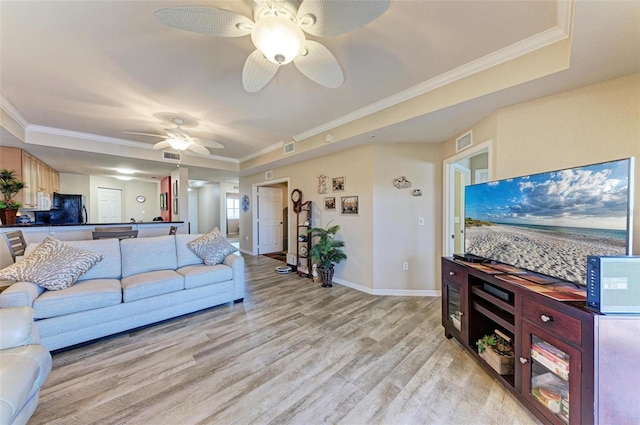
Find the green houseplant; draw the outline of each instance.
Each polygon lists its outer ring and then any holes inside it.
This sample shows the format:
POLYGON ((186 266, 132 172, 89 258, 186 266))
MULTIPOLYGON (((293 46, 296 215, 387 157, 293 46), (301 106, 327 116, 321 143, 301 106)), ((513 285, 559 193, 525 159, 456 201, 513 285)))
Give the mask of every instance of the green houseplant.
POLYGON ((14 171, 10 171, 6 169, 0 169, 0 191, 2 194, 2 200, 0 200, 0 219, 5 225, 15 224, 15 222, 17 211, 21 204, 12 200, 22 189, 26 187, 25 183, 16 178, 14 171))
POLYGON ((322 282, 322 287, 331 287, 334 273, 334 265, 339 263, 343 260, 347 259, 347 256, 342 249, 345 245, 344 241, 335 239, 336 235, 340 228, 339 225, 330 226, 331 220, 325 228, 315 227, 308 230, 306 233, 315 238, 311 248, 310 253, 312 260, 318 267, 322 282))

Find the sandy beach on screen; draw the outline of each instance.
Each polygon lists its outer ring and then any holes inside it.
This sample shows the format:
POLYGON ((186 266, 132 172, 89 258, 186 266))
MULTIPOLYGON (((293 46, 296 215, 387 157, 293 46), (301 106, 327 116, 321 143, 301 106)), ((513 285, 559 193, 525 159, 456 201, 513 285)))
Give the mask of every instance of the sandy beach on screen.
POLYGON ((625 242, 612 239, 591 237, 524 228, 512 226, 494 225, 467 228, 466 251, 519 267, 549 275, 573 282, 586 283, 586 255, 625 255, 625 242))

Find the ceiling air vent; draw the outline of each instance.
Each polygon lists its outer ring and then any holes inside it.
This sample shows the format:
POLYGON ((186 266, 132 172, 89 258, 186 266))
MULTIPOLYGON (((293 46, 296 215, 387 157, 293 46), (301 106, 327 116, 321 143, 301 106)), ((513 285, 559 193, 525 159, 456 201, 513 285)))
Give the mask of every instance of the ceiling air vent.
POLYGON ((458 152, 469 147, 473 144, 472 137, 472 131, 470 131, 456 139, 456 152, 458 152))
POLYGON ((167 160, 180 161, 181 159, 181 155, 178 153, 163 151, 163 159, 167 160))
POLYGON ((284 145, 284 155, 289 154, 295 151, 295 142, 291 142, 289 143, 284 145))

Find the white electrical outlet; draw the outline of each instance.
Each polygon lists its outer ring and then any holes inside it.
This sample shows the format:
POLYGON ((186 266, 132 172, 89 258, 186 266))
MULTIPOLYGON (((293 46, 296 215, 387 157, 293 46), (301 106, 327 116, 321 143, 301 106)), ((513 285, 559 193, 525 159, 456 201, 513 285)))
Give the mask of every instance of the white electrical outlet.
POLYGON ((406 271, 409 270, 409 263, 406 261, 405 260, 402 264, 402 269, 406 271))

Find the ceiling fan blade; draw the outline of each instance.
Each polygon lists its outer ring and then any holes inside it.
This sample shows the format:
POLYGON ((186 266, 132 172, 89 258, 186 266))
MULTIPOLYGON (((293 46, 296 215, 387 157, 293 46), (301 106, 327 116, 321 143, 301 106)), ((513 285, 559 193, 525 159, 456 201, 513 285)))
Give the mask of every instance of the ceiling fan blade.
POLYGON ((209 150, 205 147, 201 145, 196 143, 192 143, 187 149, 188 149, 199 154, 206 155, 210 155, 210 154, 209 150))
POLYGON ((249 55, 244 65, 242 79, 245 90, 249 92, 256 92, 260 90, 268 84, 276 73, 278 69, 278 65, 271 62, 263 56, 262 52, 256 49, 254 52, 249 55))
POLYGON ((137 135, 141 135, 154 137, 161 138, 168 138, 168 136, 147 133, 137 132, 124 131, 123 133, 128 134, 137 135))
POLYGON ((179 127, 175 128, 172 128, 164 129, 165 133, 166 131, 168 135, 170 137, 184 138, 188 138, 190 137, 188 133, 183 129, 179 127))
POLYGON ((165 140, 157 143, 153 146, 153 149, 156 150, 164 149, 170 147, 170 146, 169 142, 165 140))
POLYGON ((223 149, 224 147, 225 146, 220 143, 212 140, 200 138, 196 138, 197 142, 202 145, 209 148, 219 149, 223 149))
POLYGON ((326 87, 333 88, 339 87, 344 82, 344 77, 339 64, 331 52, 323 45, 315 41, 307 40, 305 46, 308 53, 302 54, 295 58, 293 62, 300 72, 315 82, 326 87))
POLYGON ((389 8, 390 0, 343 1, 309 0, 304 0, 300 6, 297 13, 297 17, 302 29, 310 34, 317 36, 331 36, 341 34, 352 30, 362 26, 373 20, 384 13, 389 8))
POLYGON ((183 6, 168 8, 157 10, 154 15, 158 21, 168 26, 182 30, 209 35, 228 37, 237 37, 250 34, 253 25, 253 21, 246 17, 237 13, 228 10, 209 7, 183 6))

